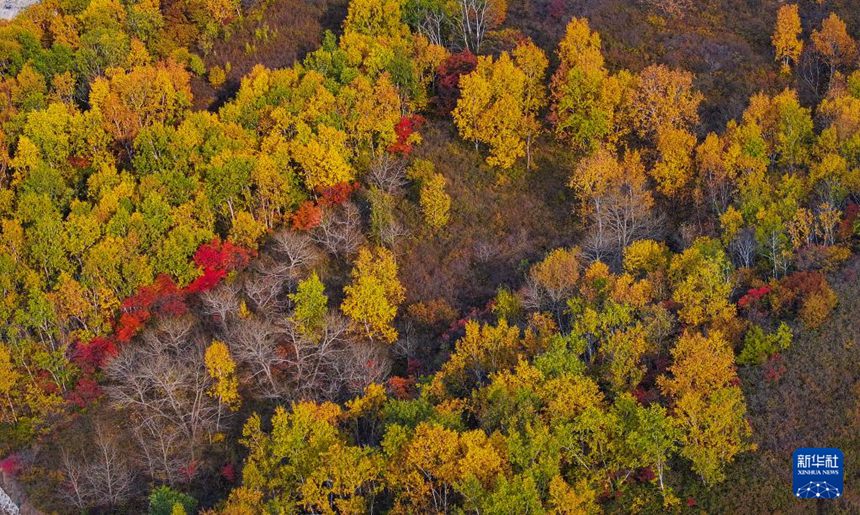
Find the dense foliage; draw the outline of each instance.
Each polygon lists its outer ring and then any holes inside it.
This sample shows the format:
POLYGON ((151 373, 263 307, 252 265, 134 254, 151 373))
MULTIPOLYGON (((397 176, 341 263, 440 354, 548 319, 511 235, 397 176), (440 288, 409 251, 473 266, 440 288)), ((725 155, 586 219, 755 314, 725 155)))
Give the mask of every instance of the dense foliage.
MULTIPOLYGON (((722 125, 703 118, 712 93, 700 91, 697 75, 673 63, 649 61, 628 69, 611 59, 614 34, 599 34, 585 17, 569 17, 560 2, 548 2, 549 19, 564 30, 550 48, 505 17, 521 5, 500 0, 351 0, 338 30, 323 33, 318 46, 287 67, 243 66, 247 73, 235 84, 228 47, 244 44, 246 57, 263 55, 242 35, 282 4, 184 0, 172 3, 46 0, 0 26, 0 451, 0 467, 26 485, 32 503, 57 512, 242 513, 524 513, 677 512, 714 501, 729 472, 767 446, 747 399, 759 392, 755 370, 775 385, 793 364, 783 362, 796 335, 824 334, 840 301, 830 277, 854 257, 860 231, 860 54, 848 26, 838 15, 786 4, 774 10, 769 65, 775 86, 753 94, 737 117, 722 125), (525 219, 544 227, 545 240, 511 229, 525 219), (194 94, 217 90, 224 101, 201 107, 194 94)), ((634 8, 656 23, 681 23, 693 8, 684 2, 644 2, 634 8)), ((264 47, 271 29, 262 24, 253 39, 264 47)), ((857 509, 856 497, 839 506, 857 509)))

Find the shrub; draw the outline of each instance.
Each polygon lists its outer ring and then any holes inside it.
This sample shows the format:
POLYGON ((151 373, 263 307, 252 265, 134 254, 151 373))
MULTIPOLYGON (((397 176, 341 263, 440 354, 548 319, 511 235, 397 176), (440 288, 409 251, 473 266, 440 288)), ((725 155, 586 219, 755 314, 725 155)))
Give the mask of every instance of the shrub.
POLYGON ((171 515, 174 511, 174 507, 178 504, 183 508, 185 513, 193 513, 197 505, 197 500, 190 496, 166 486, 161 486, 152 491, 149 497, 149 515, 171 515))
POLYGON ((799 316, 805 327, 812 329, 820 327, 826 320, 831 312, 835 307, 837 303, 837 296, 828 285, 824 289, 811 295, 804 300, 799 311, 799 316))
POLYGON ((744 339, 744 346, 737 359, 738 363, 746 365, 758 364, 762 364, 766 362, 770 356, 788 348, 791 344, 792 338, 792 331, 785 323, 781 323, 776 332, 770 333, 765 333, 763 329, 757 325, 753 326, 747 333, 744 339))

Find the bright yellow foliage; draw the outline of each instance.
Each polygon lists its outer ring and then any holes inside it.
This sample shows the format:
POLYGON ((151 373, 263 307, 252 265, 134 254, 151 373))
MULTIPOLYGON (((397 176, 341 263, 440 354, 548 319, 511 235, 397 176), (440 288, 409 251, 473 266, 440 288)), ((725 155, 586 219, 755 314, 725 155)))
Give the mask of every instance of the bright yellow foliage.
POLYGON ((398 335, 392 324, 397 312, 398 307, 404 300, 404 290, 397 277, 397 265, 393 254, 388 249, 378 247, 374 249, 361 248, 352 271, 352 283, 344 288, 345 298, 341 307, 342 311, 352 319, 354 329, 371 339, 377 338, 389 343, 394 342, 398 335))
POLYGON ((210 388, 210 394, 232 410, 237 411, 241 403, 241 398, 238 392, 238 380, 236 376, 236 366, 226 344, 215 339, 206 349, 204 358, 208 374, 216 383, 210 388))
POLYGON ((685 129, 667 128, 657 132, 657 148, 660 154, 660 158, 651 171, 651 175, 656 181, 658 191, 669 197, 674 197, 690 182, 692 175, 692 152, 696 142, 696 137, 685 129))
POLYGON ((460 78, 461 96, 452 114, 463 139, 488 144, 490 152, 486 163, 505 169, 510 168, 518 158, 525 155, 525 137, 529 134, 524 129, 528 117, 526 101, 526 74, 516 65, 507 52, 503 52, 496 61, 490 56, 479 56, 477 67, 473 72, 460 78))
POLYGON ((424 180, 422 182, 419 193, 419 201, 426 223, 435 230, 440 229, 449 223, 450 213, 451 198, 445 190, 447 181, 443 175, 439 173, 434 173, 424 180))
POLYGON ((797 63, 803 48, 803 42, 799 37, 802 31, 801 22, 799 15, 797 4, 785 4, 780 7, 777 13, 777 17, 775 29, 772 38, 772 43, 774 47, 776 60, 781 62, 783 71, 788 72, 790 68, 790 63, 797 63))
POLYGON ((737 454, 755 448, 749 441, 751 429, 746 419, 746 406, 741 388, 736 385, 737 377, 734 365, 734 353, 720 332, 714 330, 706 337, 698 333, 684 333, 672 351, 673 363, 669 370, 671 377, 660 377, 657 382, 664 393, 675 401, 675 419, 682 430, 681 445, 681 455, 692 461, 694 470, 709 484, 722 481, 725 477, 723 467, 732 462, 737 454))

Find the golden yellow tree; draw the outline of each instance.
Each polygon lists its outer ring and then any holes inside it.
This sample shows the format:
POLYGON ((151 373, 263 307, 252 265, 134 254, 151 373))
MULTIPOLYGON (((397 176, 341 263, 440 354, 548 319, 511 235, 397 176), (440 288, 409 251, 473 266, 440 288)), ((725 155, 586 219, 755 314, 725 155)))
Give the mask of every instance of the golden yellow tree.
POLYGON ((514 62, 507 52, 503 52, 496 61, 490 56, 479 56, 476 70, 460 79, 461 96, 452 114, 461 136, 466 140, 474 141, 477 149, 478 143, 488 144, 490 153, 486 160, 488 164, 505 169, 511 168, 518 158, 525 155, 524 129, 527 116, 525 108, 524 97, 526 85, 526 75, 514 62))
POLYGON ((803 43, 799 36, 802 30, 797 4, 785 4, 780 7, 777 13, 777 17, 775 29, 772 38, 772 42, 775 52, 775 59, 782 63, 782 69, 785 74, 790 70, 790 63, 797 63, 803 48, 803 43))
POLYGON ((642 70, 636 79, 635 89, 627 106, 629 121, 638 135, 646 141, 655 142, 659 131, 670 128, 690 130, 698 123, 698 108, 703 98, 702 94, 693 88, 693 74, 687 71, 671 69, 663 65, 651 65, 642 70))
POLYGON ((598 33, 591 31, 587 19, 574 17, 567 26, 565 35, 559 44, 557 52, 560 64, 551 81, 552 104, 550 117, 553 122, 556 136, 579 149, 590 149, 613 131, 615 113, 628 73, 609 77, 601 50, 601 40, 598 33))
POLYGON ((525 112, 524 127, 526 134, 526 147, 527 169, 531 169, 531 144, 535 136, 540 132, 541 126, 538 116, 539 112, 547 105, 547 95, 545 83, 545 76, 548 65, 548 60, 544 52, 529 39, 518 44, 513 51, 513 57, 516 64, 525 74, 525 82, 523 103, 525 112))
POLYGON ((206 348, 204 359, 207 370, 214 383, 210 390, 210 395, 218 399, 220 403, 229 407, 232 411, 236 411, 242 402, 238 390, 238 382, 235 371, 236 365, 231 356, 227 345, 223 342, 215 340, 206 348))
POLYGON ((352 273, 353 282, 344 288, 345 298, 341 306, 342 311, 352 320, 354 329, 371 339, 378 339, 391 343, 397 339, 398 333, 392 325, 399 306, 405 298, 404 289, 397 277, 397 265, 393 254, 387 249, 380 247, 374 249, 362 248, 359 252, 352 273))
POLYGON ((832 12, 826 19, 822 21, 821 28, 813 31, 811 37, 814 49, 824 60, 829 65, 831 77, 838 67, 851 64, 857 57, 858 51, 856 41, 849 35, 845 22, 832 12))
POLYGON ((657 131, 657 148, 660 156, 650 174, 657 184, 657 190, 668 197, 673 197, 689 183, 692 177, 692 155, 696 140, 695 135, 684 129, 671 127, 657 131))
POLYGON ((674 401, 674 417, 681 430, 681 455, 690 460, 695 470, 707 484, 721 482, 725 476, 723 470, 739 453, 754 449, 754 444, 750 443, 751 428, 746 418, 746 405, 743 394, 737 383, 733 351, 719 331, 711 331, 707 337, 697 333, 686 333, 680 337, 672 351, 673 363, 669 370, 671 377, 659 377, 658 382, 663 393, 674 401))
POLYGON ((450 217, 450 213, 451 198, 445 190, 447 181, 443 175, 439 173, 434 173, 422 182, 419 194, 419 201, 426 223, 432 228, 436 230, 440 229, 448 223, 450 217))

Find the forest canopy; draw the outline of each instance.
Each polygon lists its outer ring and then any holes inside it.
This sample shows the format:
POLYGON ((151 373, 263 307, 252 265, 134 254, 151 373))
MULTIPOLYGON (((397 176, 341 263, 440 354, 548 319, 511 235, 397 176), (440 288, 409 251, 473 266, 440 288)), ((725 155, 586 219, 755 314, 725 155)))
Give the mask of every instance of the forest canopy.
MULTIPOLYGON (((757 487, 751 468, 802 437, 801 425, 784 443, 766 437, 774 413, 797 414, 788 399, 812 376, 795 347, 818 339, 844 351, 857 341, 836 331, 855 294, 860 224, 860 57, 855 37, 860 21, 838 2, 762 3, 767 13, 738 12, 744 26, 768 25, 745 44, 714 11, 736 2, 608 2, 647 27, 643 45, 719 33, 751 55, 756 75, 690 59, 688 47, 653 54, 631 43, 630 27, 560 1, 517 2, 501 0, 201 1, 43 0, 0 27, 0 470, 25 492, 20 502, 56 513, 650 513, 802 510, 786 484, 739 508, 737 494, 757 487)), ((860 364, 847 358, 832 370, 844 434, 855 433, 860 364)), ((835 502, 848 513, 860 505, 854 494, 835 502)), ((859 453, 856 441, 824 436, 859 453)), ((718 44, 703 61, 726 58, 718 44)), ((789 467, 766 477, 788 482, 789 467)))

